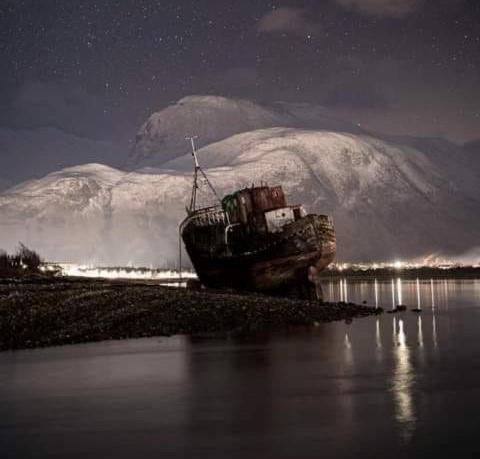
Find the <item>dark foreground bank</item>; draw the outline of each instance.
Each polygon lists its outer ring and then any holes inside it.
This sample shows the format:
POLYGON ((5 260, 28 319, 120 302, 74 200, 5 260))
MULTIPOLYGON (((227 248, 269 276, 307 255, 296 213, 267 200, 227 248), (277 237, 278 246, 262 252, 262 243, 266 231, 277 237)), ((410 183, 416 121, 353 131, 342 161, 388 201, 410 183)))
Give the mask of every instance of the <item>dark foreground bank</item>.
POLYGON ((26 278, 20 279, 0 279, 0 350, 26 348, 104 340, 179 334, 242 334, 286 326, 311 325, 320 322, 350 319, 378 313, 374 308, 347 303, 322 304, 298 300, 252 295, 198 291, 164 287, 146 282, 117 281, 65 278, 26 278))

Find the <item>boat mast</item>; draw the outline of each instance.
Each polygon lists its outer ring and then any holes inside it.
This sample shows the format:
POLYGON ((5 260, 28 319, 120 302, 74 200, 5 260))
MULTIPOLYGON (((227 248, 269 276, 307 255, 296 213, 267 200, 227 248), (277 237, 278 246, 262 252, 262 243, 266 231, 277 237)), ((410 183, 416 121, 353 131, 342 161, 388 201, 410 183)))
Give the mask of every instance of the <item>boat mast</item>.
POLYGON ((216 191, 203 170, 199 164, 196 152, 195 140, 198 136, 191 136, 184 138, 191 143, 192 151, 192 155, 194 159, 194 171, 192 191, 191 195, 190 204, 188 211, 188 213, 192 213, 196 210, 197 190, 199 187, 198 183, 199 177, 199 173, 201 174, 210 189, 218 201, 221 202, 221 201, 216 191))

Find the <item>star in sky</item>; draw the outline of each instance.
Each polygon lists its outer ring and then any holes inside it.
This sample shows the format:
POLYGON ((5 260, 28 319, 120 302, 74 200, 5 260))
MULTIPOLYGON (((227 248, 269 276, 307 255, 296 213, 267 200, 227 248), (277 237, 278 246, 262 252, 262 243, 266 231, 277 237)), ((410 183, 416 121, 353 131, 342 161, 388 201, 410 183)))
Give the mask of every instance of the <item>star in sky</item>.
POLYGON ((409 130, 412 113, 435 113, 437 119, 430 128, 426 122, 424 134, 432 133, 440 124, 449 137, 462 141, 474 137, 479 126, 477 114, 480 101, 480 3, 473 0, 404 1, 332 0, 321 2, 310 0, 287 1, 181 0, 166 2, 150 0, 69 0, 61 1, 8 0, 0 5, 0 55, 4 64, 0 77, 0 95, 6 102, 1 105, 9 109, 24 85, 34 82, 55 84, 81 90, 101 100, 113 122, 136 125, 151 112, 187 94, 212 93, 261 101, 286 100, 326 105, 333 110, 350 112, 371 128, 396 132, 409 130), (471 116, 455 117, 459 107, 471 116))

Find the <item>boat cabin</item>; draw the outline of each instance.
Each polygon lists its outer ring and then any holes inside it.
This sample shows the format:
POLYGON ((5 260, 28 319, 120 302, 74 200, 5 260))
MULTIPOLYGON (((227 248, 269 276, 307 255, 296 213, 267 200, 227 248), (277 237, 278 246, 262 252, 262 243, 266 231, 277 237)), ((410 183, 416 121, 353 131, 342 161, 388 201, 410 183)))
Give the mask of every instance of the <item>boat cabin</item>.
POLYGON ((230 225, 240 224, 245 226, 256 232, 264 233, 268 232, 272 233, 281 231, 283 226, 299 219, 307 214, 301 205, 288 206, 286 200, 283 190, 281 186, 270 187, 266 186, 257 187, 245 188, 223 198, 222 202, 222 206, 229 219, 230 225))

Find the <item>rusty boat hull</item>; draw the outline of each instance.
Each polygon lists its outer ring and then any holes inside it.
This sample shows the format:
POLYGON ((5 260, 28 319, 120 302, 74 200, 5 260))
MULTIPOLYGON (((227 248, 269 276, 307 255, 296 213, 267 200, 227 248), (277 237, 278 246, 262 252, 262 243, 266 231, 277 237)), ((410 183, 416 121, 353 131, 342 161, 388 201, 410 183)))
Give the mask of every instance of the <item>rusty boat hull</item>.
POLYGON ((317 275, 335 259, 336 247, 335 232, 331 218, 323 215, 309 214, 284 225, 281 230, 273 234, 241 236, 235 234, 235 227, 220 216, 212 219, 202 229, 195 218, 187 218, 182 225, 181 232, 186 250, 202 284, 209 288, 239 290, 310 298, 313 296, 318 297, 317 275))

